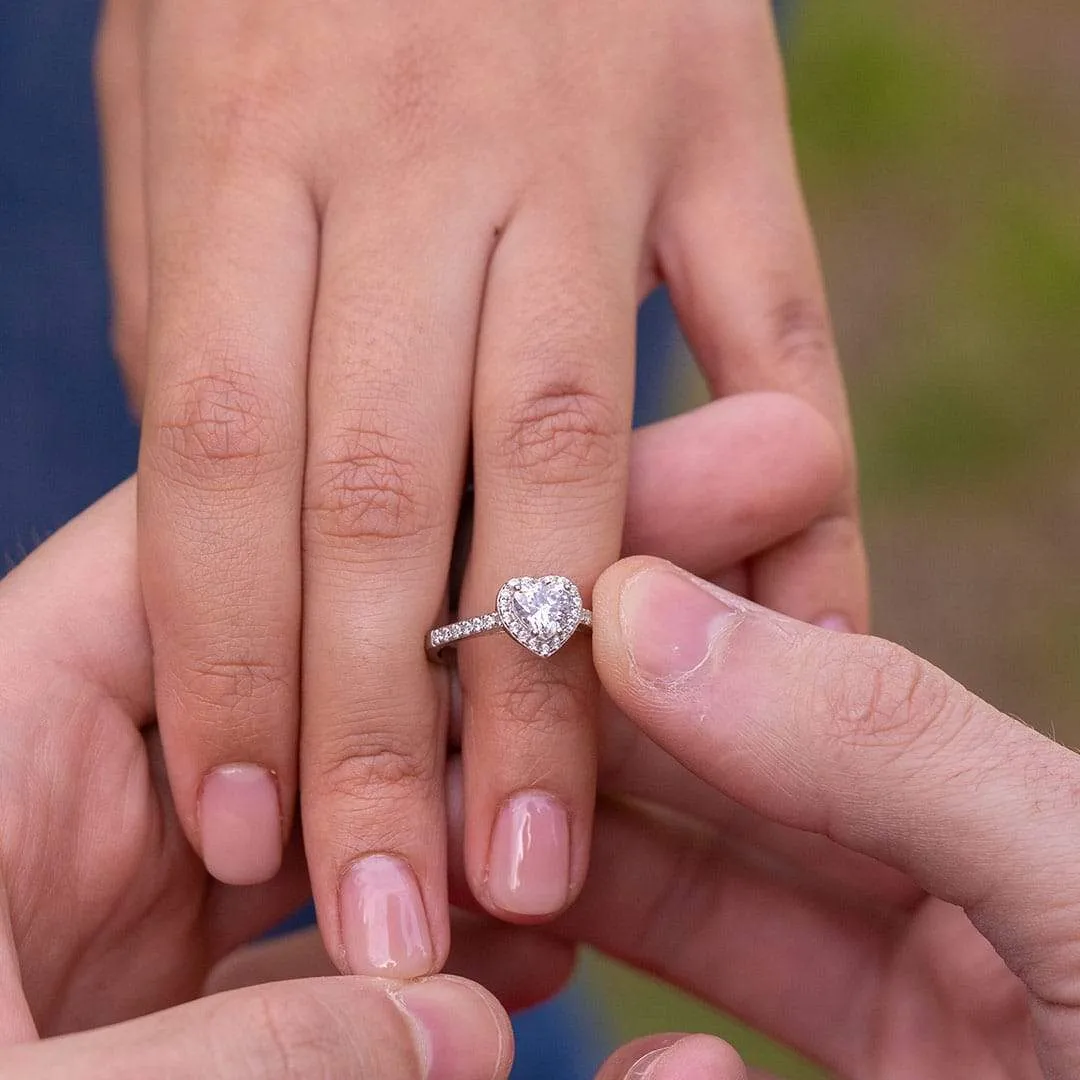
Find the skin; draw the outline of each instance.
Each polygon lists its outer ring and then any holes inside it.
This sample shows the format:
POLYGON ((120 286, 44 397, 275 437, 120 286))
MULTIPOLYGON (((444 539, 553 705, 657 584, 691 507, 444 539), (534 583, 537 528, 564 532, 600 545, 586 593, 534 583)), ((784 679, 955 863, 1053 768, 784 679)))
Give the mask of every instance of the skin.
MULTIPOLYGON (((169 794, 153 712, 151 648, 142 608, 136 561, 134 483, 127 483, 87 511, 0 582, 0 626, 18 628, 0 637, 0 755, 4 781, 0 810, 0 1077, 143 1075, 235 1077, 243 1066, 261 1075, 421 1076, 420 1055, 431 1050, 432 1028, 446 1046, 446 1080, 504 1076, 510 1060, 504 1016, 487 994, 453 979, 425 980, 407 987, 375 980, 310 979, 273 988, 257 987, 289 965, 293 977, 326 975, 328 961, 313 965, 299 939, 234 951, 297 907, 308 885, 300 847, 294 843, 281 872, 266 886, 223 887, 208 874, 183 834, 169 794), (59 1039, 58 1035, 114 1024, 102 1033, 59 1039), (418 1018, 427 1034, 421 1047, 410 1026, 418 1018), (204 1003, 184 1004, 204 991, 216 994, 204 1003)), ((724 402, 636 435, 631 531, 648 538, 647 524, 662 506, 651 478, 677 466, 688 442, 706 443, 727 460, 746 460, 769 472, 773 483, 767 499, 736 470, 712 474, 731 492, 728 500, 711 499, 714 526, 734 559, 810 525, 831 498, 842 473, 835 438, 816 412, 793 398, 770 394, 765 400, 724 402), (771 460, 781 429, 801 451, 785 465, 771 460)), ((507 1007, 521 1007, 548 996, 566 980, 574 962, 572 943, 458 912, 451 966, 497 991, 507 1007)))
POLYGON ((719 1039, 702 1035, 679 1036, 661 1035, 633 1041, 612 1054, 598 1072, 596 1080, 702 1080, 767 1080, 763 1073, 747 1069, 734 1049, 719 1039))
MULTIPOLYGON (((596 588, 595 657, 610 703, 592 867, 579 902, 543 930, 547 937, 590 946, 679 986, 820 1062, 833 1076, 855 1080, 954 1080, 1068 1080, 1080 1071, 1080 1016, 1074 996, 1080 970, 1076 931, 1080 884, 1075 855, 1080 757, 980 700, 928 663, 888 641, 821 630, 776 614, 660 560, 631 558, 607 570, 596 588)), ((639 1041, 616 1052, 599 1075, 660 1080, 764 1080, 718 1040, 670 1034, 639 1041)), ((456 899, 468 896, 462 870, 457 871, 456 899)))
MULTIPOLYGON (((0 583, 0 620, 19 629, 0 641, 0 757, 4 780, 0 836, 0 1042, 55 1035, 111 1023, 184 1002, 198 994, 214 964, 244 942, 266 931, 299 906, 309 892, 300 846, 294 843, 282 872, 267 885, 244 888, 223 887, 208 875, 185 839, 171 803, 152 714, 149 644, 140 602, 135 559, 134 485, 129 482, 106 497, 46 544, 0 583)), ((506 999, 515 1006, 542 998, 566 978, 570 953, 545 951, 545 963, 527 940, 464 922, 454 968, 492 982, 494 974, 484 957, 497 949, 527 950, 519 959, 537 975, 533 986, 522 982, 506 999)))
MULTIPOLYGON (((1075 925, 1080 886, 1073 856, 1080 763, 1075 755, 979 700, 932 666, 887 641, 829 632, 780 616, 659 560, 634 557, 606 571, 596 590, 595 658, 609 698, 594 865, 578 903, 543 931, 509 928, 478 915, 470 927, 511 935, 476 951, 490 978, 528 984, 545 949, 586 942, 693 991, 854 1080, 977 1076, 991 1080, 1066 1080, 1080 1068, 1075 925), (530 937, 532 953, 510 952, 516 934, 530 937)), ((212 959, 289 905, 296 874, 261 889, 223 890, 200 871, 169 810, 152 740, 139 724, 149 709, 149 641, 138 604, 130 485, 114 493, 50 542, 0 585, 0 626, 17 627, 0 648, 5 782, 0 814, 0 1041, 0 1069, 21 1076, 112 1075, 127 1060, 137 1076, 151 1052, 176 1049, 176 1076, 204 1075, 206 1034, 223 1039, 221 1053, 268 1053, 270 1066, 312 1049, 312 1013, 326 1034, 326 1008, 357 1007, 389 1035, 382 1075, 416 1076, 418 1058, 383 983, 321 981, 252 991, 249 977, 278 978, 311 963, 311 937, 246 949, 213 975, 211 989, 236 988, 230 997, 95 1036, 33 1043, 34 1038, 113 1021, 190 997, 212 959), (235 1044, 255 1013, 253 1041, 235 1044)), ((714 1040, 666 1035, 627 1047, 608 1063, 602 1077, 741 1080, 748 1074, 729 1048, 714 1040)), ((492 1051, 475 1076, 504 1075, 506 1062, 503 1020, 484 997, 480 1041, 492 1051)), ((457 892, 467 897, 464 864, 457 860, 457 892)), ((358 1054, 351 1021, 339 1040, 358 1054)), ((669 546, 686 544, 685 514, 669 546)), ((718 566, 747 552, 717 549, 718 566)), ((738 424, 723 424, 723 439, 738 438, 738 424)), ((448 1060, 472 1070, 460 1047, 448 1060)))
POLYGON ((396 1080, 500 1080, 508 1075, 512 1040, 506 1016, 478 986, 448 976, 406 986, 372 979, 327 978, 288 982, 207 998, 101 1030, 0 1049, 0 1075, 7 1080, 126 1080, 151 1075, 168 1080, 234 1080, 238 1077, 258 1077, 262 1080, 295 1080, 315 1076, 362 1080, 375 1076, 396 1080))
MULTIPOLYGON (((299 1076, 382 1077, 404 1080, 490 1080, 508 1075, 512 1043, 506 1015, 487 991, 462 979, 441 977, 406 986, 373 979, 318 979, 251 988, 191 1003, 215 960, 280 919, 305 895, 307 882, 298 848, 274 883, 232 890, 211 879, 188 844, 171 805, 151 716, 150 655, 136 575, 133 484, 112 493, 36 553, 0 584, 0 622, 10 629, 0 644, 0 765, 4 778, 0 811, 0 1077, 39 1080, 155 1077, 289 1080, 299 1076)), ((558 985, 566 973, 555 949, 540 955, 522 938, 500 943, 484 928, 467 927, 461 936, 463 967, 484 976, 479 958, 509 949, 535 978, 525 997, 558 985)))
MULTIPOLYGON (((732 580, 756 599, 807 620, 834 619, 865 629, 866 591, 846 407, 813 245, 793 165, 778 52, 767 2, 547 2, 540 7, 470 0, 456 5, 233 0, 109 0, 97 51, 118 353, 144 424, 139 474, 139 553, 154 659, 156 709, 181 830, 220 880, 249 885, 274 876, 301 786, 306 852, 326 946, 342 971, 382 970, 345 922, 374 916, 340 892, 372 855, 389 856, 415 886, 414 906, 428 946, 392 962, 398 975, 437 969, 449 949, 443 780, 447 692, 445 673, 425 661, 423 634, 443 617, 452 542, 466 464, 473 466, 477 511, 461 611, 489 611, 499 584, 511 576, 560 571, 589 592, 600 571, 620 554, 632 456, 629 428, 635 305, 663 279, 715 395, 760 404, 755 390, 793 393, 831 426, 841 478, 813 521, 731 567, 732 580), (260 801, 206 794, 239 766, 262 783, 260 801), (220 844, 244 806, 244 832, 220 844)), ((467 870, 470 888, 485 909, 507 919, 550 917, 574 900, 586 875, 594 799, 598 689, 585 641, 571 642, 552 666, 495 637, 462 650, 467 870), (492 829, 508 798, 539 791, 566 821, 562 885, 538 910, 493 887, 492 829)), ((781 431, 774 456, 794 449, 781 431)))
POLYGON ((593 877, 561 930, 665 976, 822 1062, 837 1076, 869 1080, 978 1076, 982 1080, 1062 1080, 1080 1073, 1080 1019, 1074 994, 1080 967, 1075 931, 1080 891, 1074 848, 1080 763, 1077 755, 981 701, 935 667, 888 641, 822 631, 771 612, 656 560, 629 559, 606 572, 596 590, 595 656, 605 688, 634 726, 605 780, 607 790, 650 800, 666 810, 663 818, 614 809, 599 826, 593 877))

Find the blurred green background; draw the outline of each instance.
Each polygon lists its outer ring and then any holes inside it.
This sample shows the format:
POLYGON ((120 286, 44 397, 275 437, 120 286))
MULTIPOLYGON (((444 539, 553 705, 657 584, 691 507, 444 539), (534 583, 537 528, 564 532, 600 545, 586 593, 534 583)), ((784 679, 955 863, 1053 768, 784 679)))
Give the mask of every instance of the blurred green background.
MULTIPOLYGON (((812 0, 798 5, 788 49, 793 119, 811 211, 818 232, 859 443, 864 507, 875 588, 875 630, 926 655, 998 706, 1080 746, 1080 199, 1080 5, 1074 0, 1026 0, 1024 4, 992 5, 972 0, 812 0)), ((622 1039, 656 1030, 712 1030, 730 1037, 752 1063, 794 1080, 825 1076, 715 1013, 590 958, 587 975, 603 988, 622 1039)))

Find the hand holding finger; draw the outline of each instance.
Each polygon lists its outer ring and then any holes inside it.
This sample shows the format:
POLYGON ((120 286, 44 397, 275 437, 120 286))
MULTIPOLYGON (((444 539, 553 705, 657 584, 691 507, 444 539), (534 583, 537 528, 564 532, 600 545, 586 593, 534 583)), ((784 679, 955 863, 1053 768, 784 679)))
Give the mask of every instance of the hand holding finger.
POLYGON ((1073 795, 1080 777, 1076 756, 975 698, 938 670, 888 642, 820 631, 781 617, 656 562, 632 559, 607 572, 597 589, 595 646, 599 669, 609 693, 649 736, 714 786, 776 822, 821 834, 908 873, 931 894, 961 907, 1028 989, 1044 1060, 1051 1076, 1072 1076, 1080 1064, 1080 1035, 1072 1008, 1080 963, 1074 930, 1080 902, 1080 876, 1070 851, 1080 821, 1073 795))
MULTIPOLYGON (((480 983, 509 1010, 520 1010, 548 999, 564 987, 573 972, 576 949, 567 942, 530 928, 510 926, 485 916, 456 910, 451 912, 452 944, 446 967, 447 973, 480 983)), ((336 971, 318 931, 312 929, 244 946, 225 958, 211 973, 203 990, 207 994, 275 981, 333 975, 336 971)))
POLYGON ((24 1044, 0 1052, 0 1077, 9 1080, 104 1080, 122 1076, 153 1076, 176 1080, 232 1080, 239 1076, 257 1076, 265 1080, 291 1080, 299 1076, 330 1076, 344 1080, 376 1076, 388 1080, 492 1080, 508 1074, 512 1041, 507 1018, 491 997, 472 983, 445 977, 404 986, 350 978, 311 979, 236 991, 88 1033, 24 1044))
MULTIPOLYGON (((671 13, 663 6, 557 4, 543 24, 497 3, 404 14, 290 4, 265 11, 247 1, 213 5, 157 4, 114 70, 128 80, 104 80, 113 216, 132 205, 132 229, 113 243, 119 305, 146 308, 122 271, 150 281, 147 413, 140 473, 141 561, 155 654, 157 706, 177 808, 187 836, 218 880, 238 886, 273 878, 290 828, 301 760, 305 837, 321 927, 338 966, 360 973, 422 974, 439 967, 448 949, 440 799, 444 679, 427 665, 420 642, 439 609, 471 418, 478 528, 464 594, 468 615, 488 610, 497 587, 512 574, 561 572, 588 586, 618 552, 627 479, 633 315, 638 286, 663 266, 720 393, 780 387, 801 395, 833 427, 815 468, 792 452, 800 419, 773 436, 790 458, 758 452, 749 413, 779 408, 776 395, 745 395, 743 435, 716 469, 703 457, 684 473, 644 468, 638 489, 662 516, 703 497, 708 505, 671 551, 642 511, 632 549, 669 554, 719 576, 706 535, 739 505, 726 550, 752 554, 754 536, 771 546, 775 572, 748 575, 755 595, 801 614, 824 603, 859 610, 854 492, 842 398, 831 350, 794 341, 824 309, 783 130, 782 84, 766 4, 671 13), (700 199, 732 154, 744 160, 724 186, 749 223, 738 236, 766 255, 754 263, 744 305, 720 233, 720 202, 700 199), (730 52, 724 72, 758 73, 748 92, 717 77, 716 44, 730 52), (704 102, 673 129, 663 104, 676 99, 704 102), (780 227, 746 199, 763 181, 780 227), (758 155, 742 145, 743 117, 762 133, 758 155), (566 45, 604 41, 608 64, 566 45), (147 210, 123 194, 146 184, 147 210), (737 476, 733 463, 754 460, 763 467, 737 476), (688 215, 705 226, 686 244, 688 215), (750 310, 745 324, 717 312, 750 310)), ((548 918, 573 900, 585 875, 592 808, 597 688, 583 640, 571 643, 555 668, 494 640, 471 644, 461 666, 467 714, 470 881, 491 911, 516 919, 548 918)), ((677 429, 693 440, 702 413, 677 429)), ((646 434, 660 448, 675 427, 646 434)))

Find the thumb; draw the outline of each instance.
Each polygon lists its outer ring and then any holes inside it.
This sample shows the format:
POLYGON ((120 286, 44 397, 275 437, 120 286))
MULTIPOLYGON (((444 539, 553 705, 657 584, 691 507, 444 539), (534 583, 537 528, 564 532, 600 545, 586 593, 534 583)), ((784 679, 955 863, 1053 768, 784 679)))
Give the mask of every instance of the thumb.
POLYGON ((594 1080, 768 1080, 761 1073, 750 1074, 735 1050, 720 1039, 705 1035, 661 1035, 647 1037, 621 1047, 606 1060, 594 1080))
POLYGON ((0 1077, 27 1080, 105 1080, 151 1076, 167 1080, 231 1080, 241 1076, 288 1080, 312 1076, 390 1080, 495 1080, 506 1077, 510 1067, 512 1040, 508 1019, 495 1000, 474 984, 444 975, 406 985, 351 977, 324 978, 278 983, 221 994, 109 1028, 11 1048, 0 1054, 0 1077))
POLYGON ((1011 967, 1040 998, 1069 1001, 1075 992, 1075 936, 1080 900, 1080 873, 1073 840, 1080 828, 1080 768, 1075 755, 987 705, 933 666, 888 641, 822 630, 779 616, 654 559, 628 559, 607 570, 594 590, 594 649, 598 671, 613 700, 651 739, 716 788, 774 821, 823 835, 908 873, 926 890, 963 908, 1011 967))
MULTIPOLYGON (((17 686, 25 700, 51 700, 49 692, 59 682, 85 694, 114 699, 136 720, 150 715, 153 702, 150 644, 143 611, 136 555, 136 485, 133 477, 117 487, 75 518, 29 556, 0 582, 0 625, 6 629, 0 659, 20 677, 0 681, 0 690, 17 686), (71 680, 49 679, 49 673, 58 670, 71 674, 71 680)), ((52 701, 53 710, 59 714, 60 704, 52 701)))

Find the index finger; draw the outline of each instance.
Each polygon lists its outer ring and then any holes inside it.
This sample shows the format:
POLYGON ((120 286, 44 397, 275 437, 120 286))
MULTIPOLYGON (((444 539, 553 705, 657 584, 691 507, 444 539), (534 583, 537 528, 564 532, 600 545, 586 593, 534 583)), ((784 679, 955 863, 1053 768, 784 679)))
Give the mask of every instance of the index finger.
POLYGON ((926 891, 962 907, 1014 972, 1044 1002, 1074 1001, 1078 943, 1075 932, 1080 881, 1073 849, 1080 818, 1076 797, 1080 765, 1073 754, 976 698, 942 672, 890 642, 829 633, 783 618, 655 560, 630 559, 607 571, 595 589, 594 649, 601 678, 616 703, 655 741, 701 777, 748 807, 781 823, 823 835, 910 874, 926 891))
POLYGON ((298 648, 301 616, 300 509, 304 458, 306 361, 315 275, 316 221, 302 184, 271 172, 219 182, 206 164, 169 173, 175 186, 159 193, 158 213, 151 221, 154 244, 148 372, 138 478, 139 562, 153 651, 157 711, 177 810, 187 836, 215 877, 230 885, 254 884, 274 877, 290 827, 295 791, 299 705, 298 648))

